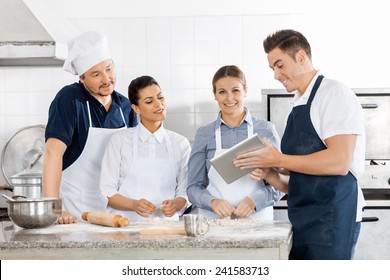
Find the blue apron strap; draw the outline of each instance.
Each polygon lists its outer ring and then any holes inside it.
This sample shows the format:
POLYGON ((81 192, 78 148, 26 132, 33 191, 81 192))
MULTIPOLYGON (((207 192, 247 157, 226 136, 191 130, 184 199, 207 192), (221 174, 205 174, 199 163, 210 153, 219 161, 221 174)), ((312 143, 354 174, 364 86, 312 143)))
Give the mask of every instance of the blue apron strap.
POLYGON ((314 85, 310 95, 309 99, 307 103, 307 105, 311 105, 312 101, 313 100, 316 93, 324 77, 323 75, 319 75, 317 78, 317 79, 314 85))

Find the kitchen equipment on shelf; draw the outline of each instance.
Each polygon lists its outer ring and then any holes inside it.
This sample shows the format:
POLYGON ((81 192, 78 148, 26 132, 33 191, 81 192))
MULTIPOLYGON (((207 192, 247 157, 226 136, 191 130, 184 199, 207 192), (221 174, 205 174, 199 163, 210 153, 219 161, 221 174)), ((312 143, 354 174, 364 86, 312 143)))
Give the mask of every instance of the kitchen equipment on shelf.
POLYGON ((1 167, 4 177, 9 185, 12 185, 11 176, 23 172, 42 171, 44 155, 45 137, 44 138, 45 129, 45 125, 35 125, 33 126, 25 127, 16 132, 5 145, 1 157, 1 167))
POLYGON ((18 226, 27 229, 38 228, 42 228, 47 227, 54 224, 61 214, 62 204, 62 200, 59 198, 16 198, 16 200, 14 196, 12 200, 7 199, 8 207, 8 214, 10 219, 18 226))
POLYGON ((24 196, 28 198, 38 198, 42 196, 42 171, 26 171, 28 172, 23 172, 13 175, 10 177, 13 188, 13 195, 19 195, 24 196))
POLYGON ((3 197, 9 201, 14 202, 12 201, 16 201, 16 199, 7 195, 3 194, 2 195, 3 197))
MULTIPOLYGON (((19 195, 24 195, 28 197, 41 197, 41 187, 39 182, 41 181, 44 156, 45 137, 44 139, 45 125, 35 125, 22 128, 15 133, 9 140, 4 147, 2 151, 0 164, 3 175, 6 181, 4 185, 0 187, 0 193, 19 195), (14 184, 17 185, 14 193, 14 184), (23 183, 27 183, 23 187, 23 183)), ((8 203, 0 196, 0 208, 6 208, 8 203)))

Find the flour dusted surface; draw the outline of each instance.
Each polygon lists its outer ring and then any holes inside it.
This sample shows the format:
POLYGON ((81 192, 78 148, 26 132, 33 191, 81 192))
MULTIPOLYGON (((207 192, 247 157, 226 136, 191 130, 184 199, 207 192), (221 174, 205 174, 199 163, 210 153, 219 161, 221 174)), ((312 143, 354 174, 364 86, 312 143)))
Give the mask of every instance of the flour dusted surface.
POLYGON ((232 219, 231 217, 227 217, 227 218, 216 219, 212 219, 208 221, 210 225, 219 226, 237 227, 250 226, 259 226, 263 224, 263 222, 259 220, 251 219, 232 219))

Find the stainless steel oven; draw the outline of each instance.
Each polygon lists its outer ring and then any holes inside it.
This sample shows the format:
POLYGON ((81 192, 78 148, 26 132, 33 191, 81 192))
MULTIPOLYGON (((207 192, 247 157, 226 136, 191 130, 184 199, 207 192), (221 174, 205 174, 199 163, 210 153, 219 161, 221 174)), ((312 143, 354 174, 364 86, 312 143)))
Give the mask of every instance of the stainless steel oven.
MULTIPOLYGON (((353 89, 364 109, 365 118, 366 140, 366 166, 364 174, 359 180, 359 184, 362 189, 367 205, 364 209, 362 226, 360 235, 355 254, 355 259, 390 259, 390 149, 390 89, 380 88, 365 88, 361 89, 353 89)), ((263 89, 262 94, 266 96, 267 104, 267 119, 275 124, 278 133, 282 136, 289 113, 293 107, 291 103, 293 95, 288 93, 284 90, 274 89, 263 89)), ((287 202, 283 199, 274 206, 274 213, 275 219, 288 219, 287 212, 287 202)))
POLYGON ((359 240, 356 249, 355 259, 375 259, 390 260, 390 241, 389 237, 390 233, 390 160, 367 160, 366 165, 365 172, 359 180, 359 185, 361 186, 367 205, 364 209, 362 224, 359 240))

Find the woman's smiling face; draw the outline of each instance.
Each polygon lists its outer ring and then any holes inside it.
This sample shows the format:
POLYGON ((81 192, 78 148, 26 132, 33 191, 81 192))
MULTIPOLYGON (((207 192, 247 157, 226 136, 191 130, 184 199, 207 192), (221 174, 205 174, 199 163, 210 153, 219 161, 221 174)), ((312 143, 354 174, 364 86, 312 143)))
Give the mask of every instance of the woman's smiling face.
POLYGON ((241 82, 238 78, 227 76, 228 77, 223 77, 217 80, 215 84, 215 100, 217 101, 223 115, 232 115, 232 116, 240 114, 244 111, 244 99, 246 95, 246 90, 241 82))

